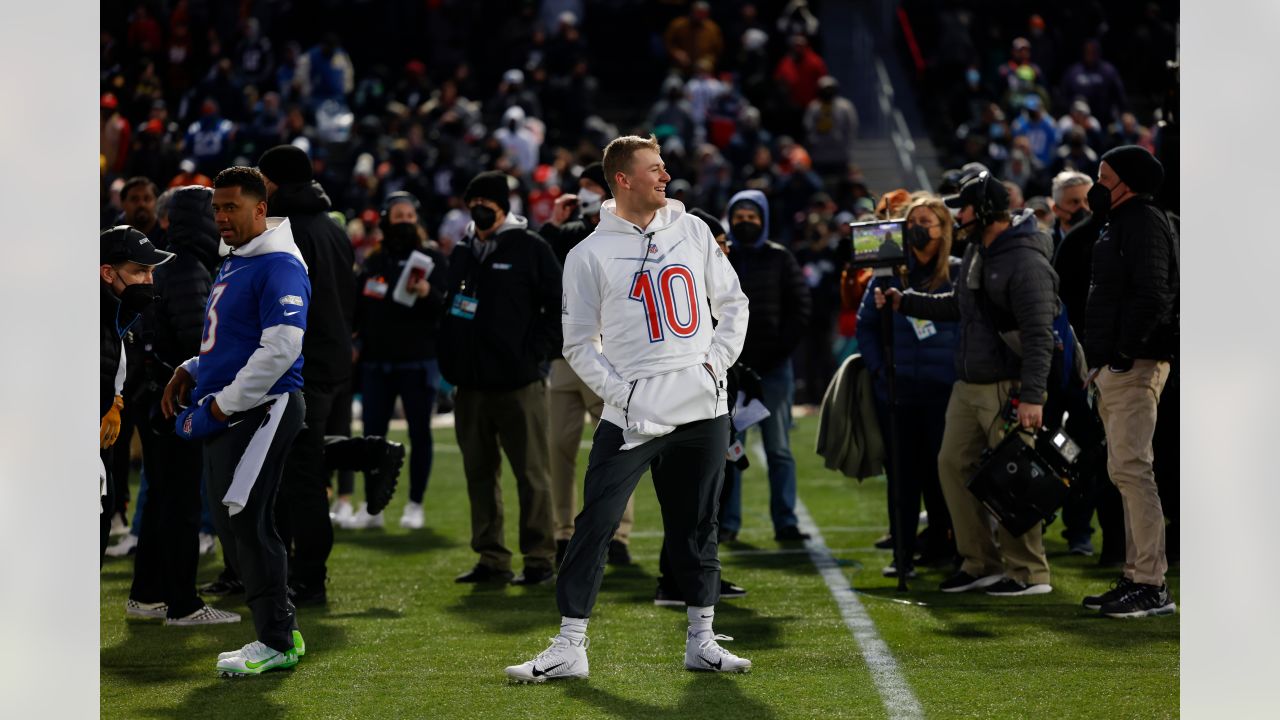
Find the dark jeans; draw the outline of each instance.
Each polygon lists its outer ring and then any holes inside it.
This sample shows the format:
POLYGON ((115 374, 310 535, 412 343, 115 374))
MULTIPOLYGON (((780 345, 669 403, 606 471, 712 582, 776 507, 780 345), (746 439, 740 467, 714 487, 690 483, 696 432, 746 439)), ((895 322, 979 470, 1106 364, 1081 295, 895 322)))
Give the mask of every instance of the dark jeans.
MULTIPOLYGON (((775 531, 798 524, 795 508, 797 488, 795 462, 791 452, 789 434, 791 427, 794 380, 791 364, 789 360, 778 367, 760 374, 764 396, 763 402, 771 414, 755 426, 760 430, 767 461, 767 472, 770 491, 770 514, 775 531)), ((741 530, 741 472, 734 466, 724 470, 732 479, 733 487, 724 506, 720 510, 719 523, 727 530, 735 532, 741 530)), ((747 430, 737 435, 745 447, 747 430)))
POLYGON ((141 515, 139 538, 130 598, 144 603, 165 602, 168 606, 168 618, 181 618, 204 606, 195 589, 198 560, 198 534, 200 530, 202 454, 200 445, 179 438, 171 432, 158 436, 148 427, 139 427, 143 449, 144 470, 147 480, 147 511, 141 515))
MULTIPOLYGON (((351 437, 352 411, 353 397, 351 383, 343 384, 340 394, 335 398, 333 408, 326 422, 325 436, 334 436, 351 437)), ((350 494, 354 487, 355 472, 350 470, 337 469, 339 494, 350 494)), ((326 478, 326 485, 330 482, 326 478)))
MULTIPOLYGON (((896 414, 901 471, 896 467, 891 451, 886 456, 887 503, 891 535, 897 536, 899 519, 896 510, 899 493, 911 509, 909 526, 906 530, 908 557, 917 551, 932 555, 949 557, 955 554, 955 546, 950 517, 939 479, 937 459, 942 445, 949 392, 939 396, 935 403, 899 403, 896 414), (922 497, 928 514, 927 547, 917 548, 918 511, 922 497)), ((892 446, 888 401, 876 397, 875 402, 878 422, 887 445, 892 446)))
MULTIPOLYGON (((1078 392, 1073 391, 1066 399, 1067 420, 1063 429, 1083 450, 1077 464, 1077 476, 1062 507, 1063 535, 1069 542, 1089 540, 1093 532, 1092 519, 1095 510, 1098 506, 1101 489, 1111 484, 1106 465, 1105 431, 1095 409, 1089 407, 1086 392, 1082 390, 1078 392)), ((1119 527, 1120 536, 1107 536, 1116 528, 1108 527, 1099 517, 1099 524, 1104 532, 1104 543, 1109 539, 1122 549, 1124 544, 1123 525, 1119 527)))
POLYGON ((604 420, 599 424, 594 437, 585 479, 583 509, 575 520, 575 529, 560 567, 556 593, 561 616, 589 618, 604 575, 608 545, 620 521, 626 505, 645 470, 651 470, 664 524, 664 549, 670 566, 663 575, 674 583, 691 606, 713 606, 719 598, 720 582, 717 512, 728 444, 729 416, 690 423, 630 450, 622 451, 622 429, 604 420))
POLYGON ((272 437, 262 439, 269 442, 261 467, 244 507, 232 516, 223 500, 233 481, 235 472, 255 436, 268 430, 261 425, 269 409, 266 404, 235 415, 233 421, 243 416, 243 421, 216 435, 206 439, 204 445, 204 464, 209 502, 215 527, 222 540, 229 567, 235 569, 245 586, 245 601, 252 613, 258 640, 283 653, 293 646, 291 630, 296 628, 295 610, 287 595, 288 561, 286 547, 275 527, 277 493, 280 489, 286 458, 294 447, 306 410, 302 392, 295 391, 275 402, 284 404, 283 415, 272 437))
POLYGON ((276 524, 285 547, 289 549, 289 582, 322 588, 326 577, 326 564, 333 545, 333 528, 329 517, 328 490, 330 473, 324 462, 324 437, 328 419, 343 390, 341 385, 307 384, 302 391, 305 401, 305 424, 294 441, 286 462, 276 510, 276 524))
POLYGON ((412 502, 422 503, 428 485, 433 459, 433 441, 431 425, 439 377, 437 361, 433 359, 414 363, 387 363, 365 362, 363 373, 363 419, 365 435, 386 436, 397 396, 402 400, 409 436, 409 452, 408 459, 410 484, 409 497, 412 502))

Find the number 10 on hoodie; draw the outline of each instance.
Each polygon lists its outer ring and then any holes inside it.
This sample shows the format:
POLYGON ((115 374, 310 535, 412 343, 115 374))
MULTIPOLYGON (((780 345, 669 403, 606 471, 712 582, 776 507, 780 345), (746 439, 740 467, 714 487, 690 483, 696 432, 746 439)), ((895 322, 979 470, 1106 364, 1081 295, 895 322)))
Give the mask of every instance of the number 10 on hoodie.
POLYGON ((656 285, 650 270, 636 272, 628 299, 643 303, 650 343, 665 340, 664 326, 678 337, 687 338, 697 333, 700 321, 696 290, 693 274, 687 266, 675 264, 659 269, 656 285), (678 281, 680 288, 675 288, 678 281), (678 307, 677 300, 682 307, 678 307))

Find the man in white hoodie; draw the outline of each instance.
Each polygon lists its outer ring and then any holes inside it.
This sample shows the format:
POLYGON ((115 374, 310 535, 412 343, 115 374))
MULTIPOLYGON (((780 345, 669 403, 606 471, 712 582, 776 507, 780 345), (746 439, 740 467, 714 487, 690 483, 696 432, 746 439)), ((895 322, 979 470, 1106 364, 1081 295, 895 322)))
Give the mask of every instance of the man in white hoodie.
POLYGON ((204 441, 204 475, 212 517, 230 564, 238 570, 245 586, 245 601, 252 612, 258 640, 219 656, 216 668, 224 676, 246 675, 294 667, 305 650, 293 607, 286 594, 286 550, 275 528, 273 509, 287 454, 304 421, 305 407, 302 391, 302 347, 311 292, 307 268, 292 237, 288 219, 266 218, 266 185, 261 174, 250 167, 232 167, 218 174, 211 203, 221 238, 232 249, 217 273, 207 301, 200 354, 181 364, 164 390, 160 403, 166 417, 176 417, 175 430, 180 438, 204 441))
POLYGON ((705 224, 665 195, 668 176, 655 139, 627 136, 614 139, 604 151, 604 172, 615 198, 603 204, 597 229, 568 254, 563 280, 562 321, 565 358, 578 376, 605 401, 602 420, 596 431, 584 485, 584 505, 560 569, 556 595, 563 622, 550 647, 526 663, 505 668, 508 676, 525 683, 588 675, 586 626, 601 583, 608 543, 641 476, 650 468, 662 513, 674 579, 688 603, 685 667, 691 670, 742 672, 752 663, 721 648, 712 627, 720 586, 720 568, 717 553, 717 508, 728 441, 728 416, 725 374, 743 348, 749 305, 733 270, 705 224))

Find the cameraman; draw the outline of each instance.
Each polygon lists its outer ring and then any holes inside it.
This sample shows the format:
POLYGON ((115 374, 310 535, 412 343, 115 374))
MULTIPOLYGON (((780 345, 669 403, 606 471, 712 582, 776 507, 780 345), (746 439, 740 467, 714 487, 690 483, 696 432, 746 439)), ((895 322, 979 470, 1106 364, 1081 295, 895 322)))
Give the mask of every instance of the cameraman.
POLYGON ((1103 155, 1097 182, 1089 192, 1089 204, 1094 213, 1107 221, 1092 253, 1092 279, 1086 309, 1086 355, 1095 367, 1090 374, 1099 392, 1098 406, 1108 441, 1108 470, 1122 497, 1127 537, 1125 571, 1108 592, 1084 598, 1084 606, 1112 617, 1142 617, 1175 613, 1176 608, 1164 580, 1167 569, 1164 515, 1154 476, 1152 445, 1159 403, 1178 344, 1178 237, 1168 216, 1153 203, 1163 181, 1163 165, 1145 149, 1131 145, 1116 148, 1103 155))
POLYGON ((874 289, 876 307, 892 301, 894 309, 914 319, 960 322, 956 359, 957 378, 947 407, 945 429, 938 459, 939 475, 954 528, 957 548, 963 560, 960 570, 940 585, 941 591, 954 593, 985 589, 989 595, 1016 596, 1050 593, 1050 573, 1039 524, 1019 537, 999 525, 993 538, 989 513, 965 485, 980 463, 983 451, 998 444, 1004 436, 1002 414, 1016 397, 1018 425, 1037 431, 1044 423, 1043 411, 1055 343, 1052 324, 1058 308, 1058 277, 1050 265, 1051 238, 1036 222, 1033 211, 1025 209, 1010 216, 1008 190, 985 170, 963 184, 959 195, 946 200, 948 207, 958 208, 956 238, 967 242, 954 291, 937 294, 874 289))

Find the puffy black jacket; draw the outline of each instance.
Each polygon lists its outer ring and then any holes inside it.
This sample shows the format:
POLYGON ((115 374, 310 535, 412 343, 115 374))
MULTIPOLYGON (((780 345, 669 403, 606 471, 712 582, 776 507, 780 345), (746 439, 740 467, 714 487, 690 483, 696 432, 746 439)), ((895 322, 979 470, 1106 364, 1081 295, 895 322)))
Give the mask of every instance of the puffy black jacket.
POLYGON ((810 320, 812 299, 800 267, 790 251, 777 243, 766 241, 753 246, 736 243, 728 257, 738 275, 742 289, 749 301, 750 313, 747 335, 739 361, 762 374, 775 369, 788 359, 805 335, 810 320))
POLYGON ((1150 196, 1140 196, 1112 210, 1093 250, 1092 279, 1087 302, 1084 345, 1089 364, 1096 368, 1122 359, 1170 359, 1176 354, 1178 342, 1178 297, 1179 291, 1178 238, 1167 215, 1152 203, 1150 196))
POLYGON ((145 315, 145 334, 154 360, 162 364, 152 376, 163 384, 180 363, 198 354, 202 337, 205 309, 214 274, 220 262, 218 254, 219 235, 211 205, 212 190, 201 187, 189 187, 176 190, 169 205, 169 249, 176 257, 155 269, 154 277, 157 299, 145 315))
MULTIPOLYGON (((119 301, 111 292, 107 285, 99 281, 100 287, 100 406, 99 417, 103 416, 111 407, 114 401, 116 376, 118 371, 122 354, 122 340, 118 330, 118 311, 120 307, 119 301)), ((126 324, 129 320, 119 317, 120 324, 126 324)))
POLYGON ((349 380, 352 370, 352 330, 356 292, 353 249, 345 232, 327 214, 332 204, 319 184, 314 182, 281 185, 269 200, 268 215, 289 218, 293 237, 307 265, 312 291, 303 346, 303 376, 306 383, 336 384, 349 380))
POLYGON ((357 282, 358 292, 354 328, 363 362, 411 362, 437 358, 437 337, 449 281, 448 259, 434 249, 418 248, 431 257, 435 264, 429 277, 430 291, 426 297, 418 298, 411 308, 395 301, 392 294, 404 269, 409 253, 394 254, 381 249, 369 255, 357 282))
POLYGON ((483 262, 477 258, 472 248, 473 238, 457 245, 450 257, 447 308, 451 308, 459 294, 477 299, 475 317, 466 320, 447 309, 441 324, 440 369, 446 380, 458 387, 488 390, 515 390, 543 377, 542 364, 555 357, 562 345, 560 310, 562 269, 547 242, 521 224, 502 231, 490 240, 499 243, 483 262))
POLYGON ((1012 225, 985 248, 978 242, 968 242, 954 292, 934 296, 909 292, 903 296, 900 310, 904 315, 933 320, 960 320, 960 333, 956 356, 957 379, 984 385, 1005 380, 1021 380, 1020 395, 1024 402, 1043 404, 1047 399, 1047 383, 1056 343, 1052 323, 1059 310, 1058 278, 1049 261, 1053 243, 1047 232, 1040 229, 1031 210, 1022 211, 1014 216, 1012 225), (999 332, 1016 329, 1021 355, 1013 350, 999 332))
POLYGON ((1060 286, 1059 295, 1067 309, 1068 317, 1082 342, 1086 331, 1085 322, 1086 305, 1090 285, 1093 247, 1099 236, 1103 223, 1097 216, 1091 216, 1088 220, 1072 228, 1064 237, 1054 252, 1053 265, 1059 276, 1060 286))

